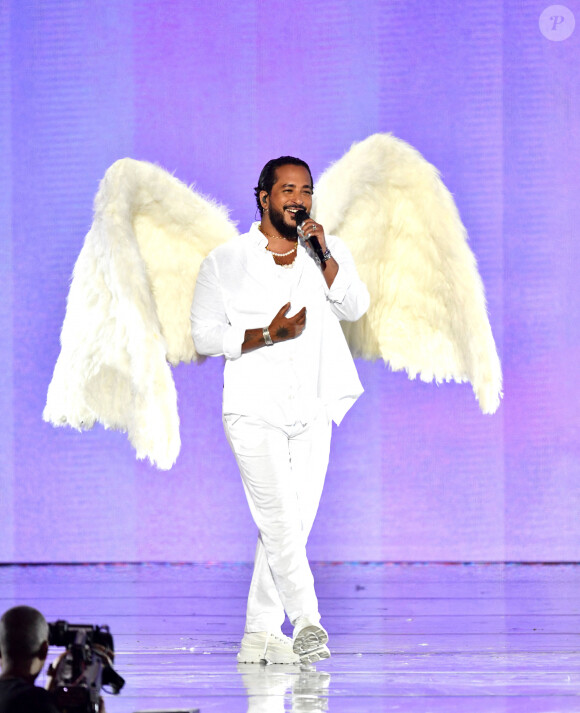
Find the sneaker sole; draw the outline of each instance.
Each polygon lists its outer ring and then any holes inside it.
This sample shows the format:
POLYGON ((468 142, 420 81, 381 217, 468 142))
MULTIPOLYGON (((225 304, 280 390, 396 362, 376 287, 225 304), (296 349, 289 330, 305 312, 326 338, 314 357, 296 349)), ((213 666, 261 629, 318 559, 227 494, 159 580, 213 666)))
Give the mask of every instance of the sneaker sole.
POLYGON ((270 654, 267 651, 264 657, 262 650, 252 650, 245 649, 238 652, 237 657, 238 663, 257 664, 265 663, 274 664, 297 664, 301 662, 300 657, 280 654, 270 654))
POLYGON ((315 663, 321 660, 330 658, 331 654, 327 646, 323 644, 323 646, 309 653, 303 654, 300 658, 302 663, 315 663))
POLYGON ((254 664, 259 664, 265 662, 265 658, 262 657, 261 654, 250 653, 246 651, 243 654, 240 650, 237 655, 237 660, 239 663, 254 664))
MULTIPOLYGON (((323 648, 328 641, 328 635, 326 631, 320 627, 315 625, 309 625, 300 630, 295 639, 293 645, 293 651, 300 657, 301 661, 306 661, 306 657, 314 653, 323 648)), ((316 660, 320 660, 320 658, 327 658, 331 655, 326 648, 327 656, 320 656, 316 660)))

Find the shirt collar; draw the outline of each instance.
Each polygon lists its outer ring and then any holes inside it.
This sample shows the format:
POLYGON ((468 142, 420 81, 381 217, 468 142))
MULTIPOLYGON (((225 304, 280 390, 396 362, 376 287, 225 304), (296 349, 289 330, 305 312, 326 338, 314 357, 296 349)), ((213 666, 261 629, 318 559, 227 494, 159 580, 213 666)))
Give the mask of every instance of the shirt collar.
POLYGON ((255 242, 258 247, 265 248, 269 242, 266 237, 259 229, 260 221, 256 221, 251 224, 249 233, 255 242))

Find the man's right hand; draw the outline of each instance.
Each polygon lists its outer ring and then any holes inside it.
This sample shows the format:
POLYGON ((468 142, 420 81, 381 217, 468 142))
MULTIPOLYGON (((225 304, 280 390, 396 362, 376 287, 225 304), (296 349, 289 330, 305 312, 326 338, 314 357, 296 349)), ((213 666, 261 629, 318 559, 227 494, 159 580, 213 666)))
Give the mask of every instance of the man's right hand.
POLYGON ((271 338, 274 343, 291 339, 298 337, 304 331, 306 323, 306 307, 304 307, 291 317, 287 319, 286 315, 290 309, 291 303, 286 303, 279 311, 273 319, 268 328, 271 338))
MULTIPOLYGON (((306 323, 306 308, 304 307, 297 313, 288 319, 285 315, 290 311, 291 303, 286 303, 279 311, 273 319, 268 328, 272 342, 273 343, 284 341, 298 337, 304 330, 306 323)), ((246 329, 241 349, 242 353, 246 353, 255 349, 264 347, 266 346, 263 328, 246 329)))

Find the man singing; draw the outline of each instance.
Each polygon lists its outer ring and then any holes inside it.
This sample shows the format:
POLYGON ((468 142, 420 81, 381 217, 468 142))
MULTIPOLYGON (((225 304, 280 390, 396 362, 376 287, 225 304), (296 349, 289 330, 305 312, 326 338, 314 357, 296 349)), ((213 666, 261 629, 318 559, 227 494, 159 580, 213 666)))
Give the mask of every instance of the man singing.
POLYGON ((307 217, 298 227, 295 213, 301 209, 311 212, 313 184, 309 166, 301 159, 285 156, 268 162, 262 171, 255 194, 262 221, 253 224, 249 232, 215 249, 201 264, 191 312, 193 338, 198 354, 225 356, 223 418, 226 435, 237 460, 250 510, 259 531, 253 575, 248 598, 245 631, 238 656, 239 662, 310 663, 329 657, 327 632, 321 625, 313 578, 306 555, 306 542, 316 515, 328 463, 332 421, 338 424, 363 390, 338 320, 357 320, 368 310, 369 293, 359 278, 351 254, 338 237, 326 236, 322 225, 307 217), (294 628, 292 641, 280 632, 286 612, 294 628), (321 251, 314 251, 309 240, 317 238, 321 251))

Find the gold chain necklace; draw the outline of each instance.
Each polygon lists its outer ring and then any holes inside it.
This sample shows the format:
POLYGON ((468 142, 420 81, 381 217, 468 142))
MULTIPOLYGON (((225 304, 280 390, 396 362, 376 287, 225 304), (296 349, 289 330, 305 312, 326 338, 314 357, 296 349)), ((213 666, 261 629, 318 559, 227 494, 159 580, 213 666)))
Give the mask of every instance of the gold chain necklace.
MULTIPOLYGON (((268 247, 266 247, 266 250, 276 257, 286 257, 290 255, 297 250, 297 242, 292 249, 287 252, 283 253, 278 253, 272 250, 268 247)), ((271 239, 281 239, 281 236, 271 236, 264 233, 260 223, 259 229, 266 238, 271 239)))

